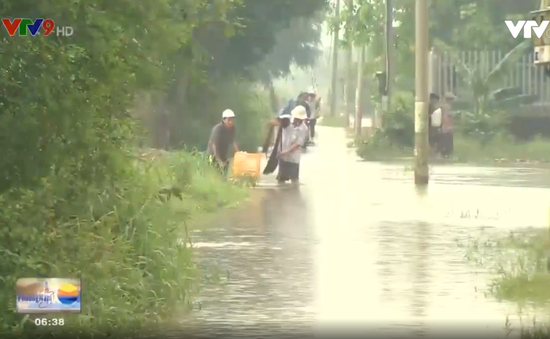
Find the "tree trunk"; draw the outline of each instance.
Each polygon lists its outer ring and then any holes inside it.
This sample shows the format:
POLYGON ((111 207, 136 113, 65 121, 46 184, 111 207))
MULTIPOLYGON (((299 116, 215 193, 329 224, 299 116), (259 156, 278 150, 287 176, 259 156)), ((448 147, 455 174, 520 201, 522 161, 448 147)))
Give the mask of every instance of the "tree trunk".
MULTIPOLYGON (((330 116, 335 117, 337 109, 337 97, 339 92, 337 88, 338 84, 338 63, 339 41, 339 26, 337 26, 334 32, 333 39, 333 52, 332 59, 333 57, 332 70, 332 82, 331 86, 330 109, 330 116)), ((335 16, 338 17, 340 16, 340 0, 336 0, 335 16)))
MULTIPOLYGON (((348 43, 346 53, 346 65, 347 69, 346 74, 346 105, 345 120, 346 127, 350 127, 350 119, 354 112, 354 104, 355 84, 356 80, 354 75, 353 54, 353 33, 349 28, 345 30, 348 35, 346 39, 348 43)), ((353 11, 354 4, 354 0, 347 0, 347 5, 349 12, 353 11)), ((351 26, 351 15, 346 24, 351 26)))
MULTIPOLYGON (((388 103, 387 108, 388 112, 391 108, 391 105, 396 73, 395 72, 396 59, 395 48, 395 31, 393 27, 393 22, 394 18, 393 11, 393 0, 386 0, 386 63, 387 85, 387 97, 388 103)), ((384 122, 384 116, 382 116, 381 123, 383 128, 384 122)))
POLYGON ((352 49, 351 45, 346 52, 346 64, 347 68, 346 77, 346 111, 345 118, 346 126, 350 126, 350 118, 354 113, 354 98, 356 81, 355 76, 352 49))
POLYGON ((363 70, 365 55, 365 48, 363 45, 360 50, 357 69, 357 81, 355 99, 355 120, 354 118, 355 126, 355 137, 361 137, 362 125, 363 106, 362 93, 363 88, 364 68, 363 70))

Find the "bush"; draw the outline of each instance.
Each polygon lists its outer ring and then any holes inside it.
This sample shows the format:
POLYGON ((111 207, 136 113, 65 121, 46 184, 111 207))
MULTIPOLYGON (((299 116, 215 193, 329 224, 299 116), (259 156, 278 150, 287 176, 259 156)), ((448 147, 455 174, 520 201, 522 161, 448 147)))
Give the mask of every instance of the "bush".
POLYGON ((393 98, 392 109, 385 116, 384 128, 375 130, 370 136, 366 136, 357 141, 357 153, 361 158, 369 160, 379 160, 397 157, 411 156, 414 143, 414 99, 411 94, 404 92, 397 92, 393 98))
POLYGON ((233 81, 225 80, 208 89, 200 84, 192 85, 197 94, 187 108, 186 114, 181 114, 179 107, 171 112, 173 122, 170 127, 171 147, 177 149, 181 149, 183 144, 187 147, 194 147, 200 150, 205 150, 212 127, 221 121, 221 113, 226 109, 232 109, 236 115, 237 140, 242 150, 256 153, 263 140, 264 123, 273 116, 270 106, 268 93, 260 87, 242 80, 233 81))
POLYGON ((463 162, 505 162, 528 162, 545 163, 550 162, 550 141, 540 137, 528 142, 518 143, 513 137, 505 135, 498 135, 492 138, 491 141, 480 141, 474 138, 470 138, 460 135, 456 135, 454 139, 454 152, 453 156, 456 161, 463 162))
POLYGON ((358 140, 356 153, 360 157, 366 160, 372 161, 393 159, 403 157, 412 156, 413 153, 412 148, 396 143, 392 140, 381 130, 376 130, 372 135, 358 140))
POLYGON ((461 134, 470 139, 478 140, 482 144, 490 143, 492 139, 500 135, 509 135, 510 125, 510 115, 504 111, 493 111, 486 113, 475 114, 467 111, 459 111, 454 114, 455 134, 461 134))
MULTIPOLYGON (((65 317, 67 323, 63 328, 64 333, 98 333, 150 329, 189 304, 196 289, 197 269, 193 263, 190 250, 186 243, 185 226, 197 212, 214 211, 245 196, 246 190, 230 184, 199 156, 184 152, 177 153, 151 152, 134 158, 122 177, 118 178, 111 187, 84 185, 66 170, 44 178, 36 189, 14 188, 0 195, 0 223, 3 235, 0 249, 3 259, 0 263, 1 286, 0 303, 14 306, 16 279, 22 277, 80 277, 84 282, 82 315, 65 317)), ((1 310, 2 331, 11 333, 25 329, 32 330, 35 325, 21 324, 21 318, 14 313, 13 306, 1 310)))
POLYGON ((380 133, 384 134, 384 138, 397 146, 404 147, 410 147, 414 146, 414 98, 412 94, 405 92, 397 92, 392 99, 391 111, 386 114, 384 125, 380 133))

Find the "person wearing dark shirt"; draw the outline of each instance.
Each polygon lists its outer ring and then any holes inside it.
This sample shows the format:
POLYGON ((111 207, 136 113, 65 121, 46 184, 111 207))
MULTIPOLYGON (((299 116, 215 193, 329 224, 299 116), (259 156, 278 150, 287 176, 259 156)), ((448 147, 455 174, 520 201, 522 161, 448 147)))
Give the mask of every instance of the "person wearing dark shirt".
POLYGON ((229 155, 230 147, 232 147, 235 152, 239 152, 238 146, 235 140, 235 115, 233 111, 227 108, 222 114, 222 121, 213 127, 208 144, 207 154, 210 158, 212 164, 219 168, 223 174, 227 174, 229 166, 229 155))
POLYGON ((295 106, 301 105, 302 106, 306 109, 306 113, 308 120, 311 116, 311 108, 308 102, 308 100, 309 94, 306 92, 302 92, 297 98, 296 103, 295 101, 295 106))
POLYGON ((308 90, 307 103, 310 108, 310 113, 308 117, 308 124, 307 124, 309 131, 309 143, 313 145, 315 136, 315 130, 318 116, 318 112, 320 109, 319 103, 317 100, 317 96, 314 89, 312 88, 308 90))

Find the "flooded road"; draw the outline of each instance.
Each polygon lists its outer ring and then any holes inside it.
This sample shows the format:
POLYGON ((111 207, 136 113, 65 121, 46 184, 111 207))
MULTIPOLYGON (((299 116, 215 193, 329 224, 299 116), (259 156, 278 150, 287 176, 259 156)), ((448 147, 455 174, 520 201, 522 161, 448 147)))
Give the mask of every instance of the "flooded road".
POLYGON ((273 176, 263 178, 251 202, 242 209, 224 212, 207 228, 192 237, 203 267, 215 267, 223 278, 223 284, 206 284, 197 302, 201 309, 193 313, 202 333, 228 333, 259 336, 338 333, 361 333, 365 336, 400 336, 450 334, 484 334, 503 338, 506 316, 517 314, 514 304, 498 303, 485 294, 491 273, 467 262, 464 251, 456 244, 482 232, 507 233, 514 230, 547 226, 550 201, 550 177, 546 170, 522 168, 479 168, 449 165, 432 167, 431 185, 425 192, 418 191, 413 184, 413 174, 407 165, 359 162, 353 150, 347 148, 343 129, 320 127, 318 145, 307 151, 301 166, 302 184, 299 189, 277 188, 273 176))

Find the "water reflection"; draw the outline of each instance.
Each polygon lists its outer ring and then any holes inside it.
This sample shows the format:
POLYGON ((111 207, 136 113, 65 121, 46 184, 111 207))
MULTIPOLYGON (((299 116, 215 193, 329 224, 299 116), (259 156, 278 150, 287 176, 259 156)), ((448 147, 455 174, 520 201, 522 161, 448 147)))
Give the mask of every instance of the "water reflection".
POLYGON ((310 238, 312 229, 310 218, 311 212, 308 207, 307 201, 299 188, 286 188, 266 190, 263 194, 261 208, 266 230, 270 236, 270 240, 275 243, 279 243, 283 240, 288 238, 304 240, 310 238))
POLYGON ((417 192, 412 184, 412 173, 404 171, 403 166, 358 162, 345 148, 346 141, 343 133, 330 136, 328 130, 322 130, 319 146, 306 155, 303 162, 304 185, 297 189, 279 189, 268 185, 242 210, 222 213, 194 239, 203 245, 197 252, 203 263, 216 264, 221 272, 230 272, 228 284, 211 286, 201 294, 202 310, 196 314, 203 327, 217 328, 222 322, 233 326, 255 326, 267 333, 266 326, 276 326, 282 331, 293 329, 311 329, 312 324, 326 328, 362 328, 363 332, 374 329, 387 334, 394 331, 422 333, 435 327, 441 331, 474 325, 500 332, 506 315, 515 312, 515 306, 497 302, 484 297, 490 268, 473 268, 464 258, 464 252, 456 246, 457 240, 468 239, 481 229, 497 232, 507 232, 513 229, 546 225, 550 193, 547 173, 543 181, 543 170, 474 168, 470 167, 448 166, 433 168, 433 181, 428 190, 417 192))
POLYGON ((196 316, 209 324, 210 328, 252 325, 265 329, 272 323, 284 319, 293 321, 277 325, 281 328, 302 326, 307 319, 311 319, 313 297, 312 292, 311 223, 309 217, 312 213, 299 189, 263 190, 255 206, 260 213, 256 217, 248 219, 242 216, 256 211, 246 207, 238 213, 229 212, 218 216, 211 224, 223 225, 224 232, 217 228, 204 230, 196 237, 201 245, 199 249, 200 259, 204 266, 215 264, 220 271, 229 273, 230 279, 223 284, 213 284, 200 294, 201 310, 196 316), (212 247, 206 244, 219 243, 223 238, 226 245, 231 238, 231 246, 212 247))
POLYGON ((430 273, 428 264, 429 260, 428 254, 430 253, 429 246, 431 234, 430 225, 424 222, 420 222, 413 225, 413 243, 411 272, 412 280, 411 306, 412 316, 418 318, 422 318, 426 316, 430 289, 430 273))

